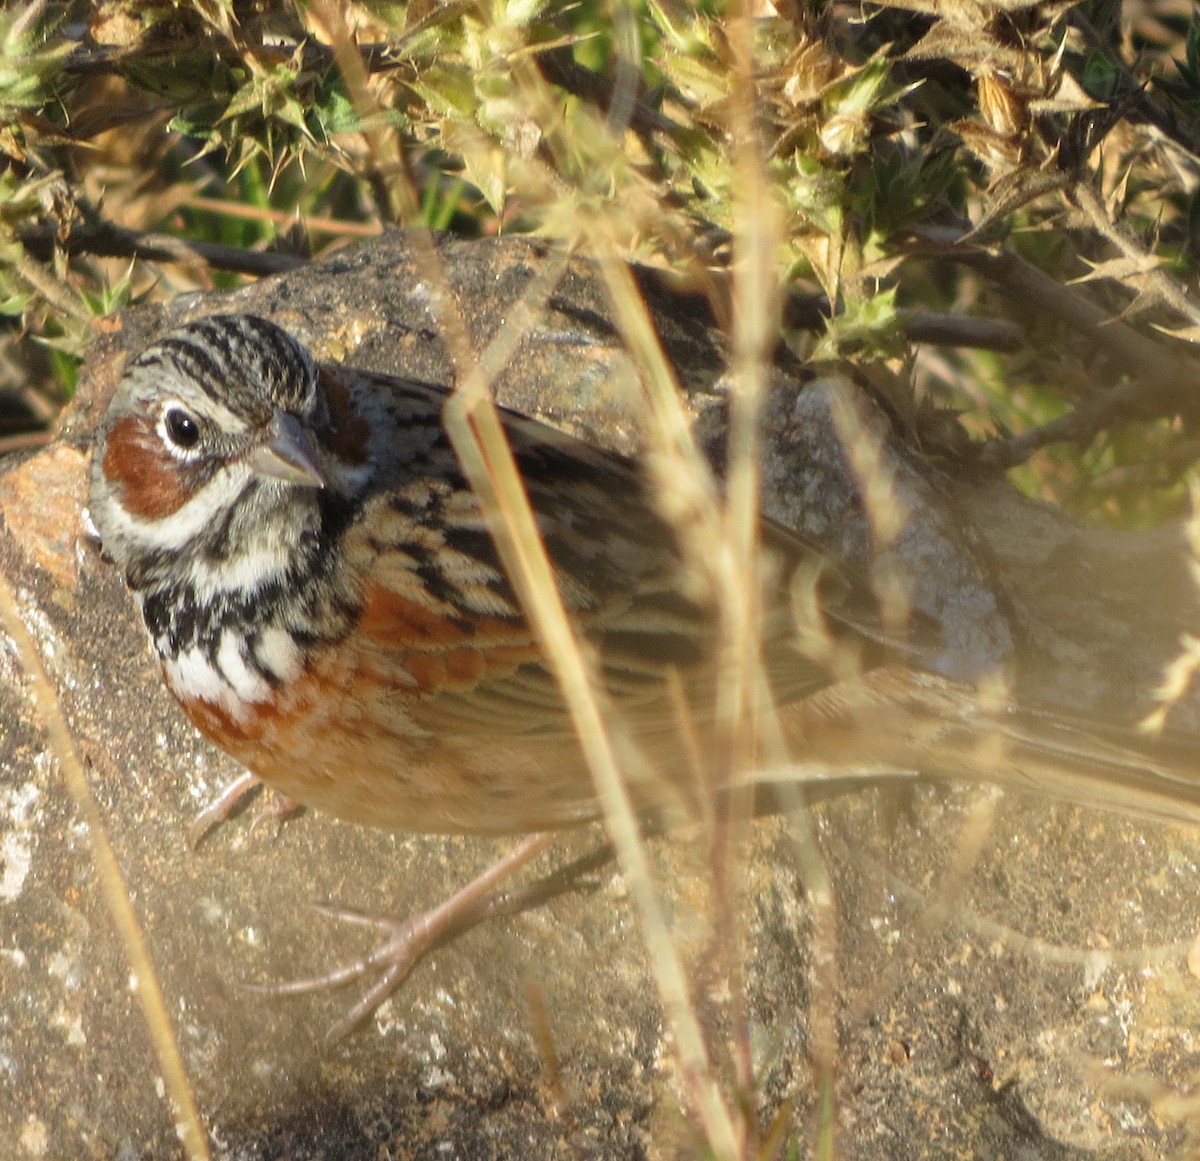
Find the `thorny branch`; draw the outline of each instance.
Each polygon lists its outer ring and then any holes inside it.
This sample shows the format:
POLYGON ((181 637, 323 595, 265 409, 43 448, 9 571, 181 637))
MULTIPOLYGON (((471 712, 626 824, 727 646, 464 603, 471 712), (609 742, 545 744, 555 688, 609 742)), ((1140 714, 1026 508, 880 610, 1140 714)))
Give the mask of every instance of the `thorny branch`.
POLYGON ((1188 345, 1174 341, 1149 339, 1099 306, 1082 287, 1060 283, 1005 247, 996 249, 962 242, 963 233, 945 227, 930 227, 918 232, 912 255, 944 257, 977 270, 1017 300, 1033 304, 1102 349, 1112 362, 1117 383, 1110 387, 1096 381, 1093 392, 1060 418, 1021 434, 990 441, 979 450, 980 462, 1000 468, 1013 467, 1050 443, 1067 441, 1083 445, 1107 428, 1173 414, 1200 420, 1200 361, 1188 345))

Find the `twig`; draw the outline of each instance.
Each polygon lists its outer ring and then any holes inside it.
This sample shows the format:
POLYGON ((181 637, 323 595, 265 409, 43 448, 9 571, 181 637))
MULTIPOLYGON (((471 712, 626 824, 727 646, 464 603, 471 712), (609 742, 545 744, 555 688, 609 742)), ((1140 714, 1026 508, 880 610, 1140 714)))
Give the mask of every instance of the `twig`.
POLYGON ((52 433, 45 431, 36 431, 0 437, 0 456, 22 451, 35 449, 43 447, 52 440, 52 433))
MULTIPOLYGON (((946 313, 915 310, 900 312, 900 327, 910 341, 939 346, 976 348, 1009 352, 1019 350, 1024 342, 1024 331, 1012 320, 984 318, 946 313)), ((675 280, 653 267, 634 267, 632 273, 643 295, 668 296, 675 302, 692 309, 710 324, 722 329, 727 326, 730 285, 727 269, 707 270, 709 294, 681 288, 675 280), (715 296, 725 306, 713 306, 715 296)), ((783 327, 789 331, 824 332, 832 315, 828 299, 821 293, 792 286, 781 303, 783 327)))
POLYGON ((994 440, 980 448, 980 461, 1006 468, 1021 462, 1040 448, 1058 440, 1085 443, 1106 426, 1169 415, 1200 416, 1200 364, 1183 343, 1150 340, 1125 323, 1116 320, 1078 288, 1063 285, 1007 249, 992 250, 962 242, 963 233, 953 228, 927 227, 919 231, 919 252, 950 259, 978 270, 1021 302, 1036 304, 1038 310, 1052 316, 1106 352, 1126 380, 1107 390, 1097 381, 1095 391, 1064 417, 1020 435, 994 440))
POLYGON ((1090 398, 1057 419, 1019 434, 989 441, 979 448, 977 462, 986 467, 1008 469, 1024 462, 1038 450, 1053 443, 1068 442, 1083 447, 1090 443, 1097 433, 1114 420, 1135 418, 1129 414, 1130 405, 1143 402, 1143 391, 1139 384, 1123 384, 1101 396, 1090 398))
MULTIPOLYGON (((306 259, 290 254, 261 252, 214 243, 188 240, 165 234, 135 231, 100 220, 94 220, 72 230, 65 241, 58 244, 69 254, 89 254, 99 257, 137 258, 160 262, 202 262, 214 268, 254 276, 264 276, 288 272, 306 263, 306 259)), ((44 229, 24 231, 20 238, 30 256, 46 262, 51 258, 56 243, 53 233, 44 229)))
MULTIPOLYGON (((1063 285, 1008 249, 991 250, 962 241, 964 233, 953 227, 925 227, 915 233, 924 242, 921 252, 952 260, 976 269, 1003 287, 1017 300, 1036 305, 1039 312, 1051 315, 1101 346, 1126 371, 1159 387, 1177 383, 1188 371, 1180 366, 1180 347, 1169 353, 1161 343, 1147 338, 1126 324, 1116 320, 1078 288, 1063 285)), ((1199 365, 1192 369, 1200 375, 1199 365)))
MULTIPOLYGON (((1094 229, 1126 258, 1140 261, 1148 257, 1147 251, 1113 221, 1090 182, 1081 180, 1073 190, 1073 199, 1090 221, 1094 229)), ((1200 327, 1200 310, 1178 283, 1163 270, 1151 270, 1144 277, 1152 283, 1153 289, 1165 302, 1194 326, 1200 327)))
POLYGON ((916 311, 901 317, 901 328, 910 341, 942 346, 975 348, 1007 352, 1018 351, 1023 344, 1024 336, 1022 328, 1009 320, 981 318, 934 312, 916 311))
POLYGON ((19 393, 20 402, 31 414, 34 420, 47 425, 57 418, 61 410, 61 402, 53 400, 47 397, 46 393, 31 386, 25 386, 19 393))
POLYGON ((190 261, 198 258, 214 268, 257 277, 285 273, 305 265, 308 259, 295 255, 278 252, 261 252, 214 243, 187 240, 160 234, 146 234, 135 237, 131 255, 154 261, 190 261))
POLYGON ((21 278, 63 316, 78 321, 85 320, 89 317, 77 292, 50 270, 44 267, 27 252, 18 254, 12 262, 12 267, 21 278))
MULTIPOLYGON (((616 88, 613 81, 578 64, 575 60, 569 47, 556 47, 537 52, 536 59, 546 79, 569 93, 582 99, 606 112, 615 100, 616 88)), ((681 133, 683 127, 639 98, 635 98, 629 110, 628 126, 640 133, 681 133)))
POLYGON ((195 195, 181 199, 177 204, 182 208, 197 209, 229 217, 257 221, 268 221, 275 225, 287 227, 297 222, 307 230, 328 235, 366 238, 379 236, 383 228, 377 223, 347 221, 320 216, 298 216, 285 210, 275 210, 264 207, 245 206, 225 199, 195 195))

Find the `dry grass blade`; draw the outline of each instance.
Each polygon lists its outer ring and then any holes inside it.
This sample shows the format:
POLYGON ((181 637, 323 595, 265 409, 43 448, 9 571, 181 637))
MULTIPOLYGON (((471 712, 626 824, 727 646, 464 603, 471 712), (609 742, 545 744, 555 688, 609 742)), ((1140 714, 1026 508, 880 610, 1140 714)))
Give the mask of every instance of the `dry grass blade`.
POLYGON ((379 225, 331 218, 326 216, 299 215, 287 211, 240 205, 221 199, 196 195, 181 198, 180 207, 202 210, 233 218, 239 218, 251 221, 266 221, 280 227, 286 227, 298 222, 306 231, 350 238, 361 238, 374 237, 380 233, 379 225))
POLYGON ((310 17, 333 47, 336 62, 363 128, 362 134, 368 147, 367 155, 371 160, 371 169, 367 176, 376 190, 380 209, 386 211, 393 222, 411 222, 419 220, 419 205, 408 177, 402 150, 395 135, 378 130, 380 108, 370 89, 368 69, 346 21, 345 10, 329 0, 320 0, 309 8, 310 17))
POLYGON ((106 835, 104 821, 94 798, 67 723, 33 641, 26 628, 8 580, 0 574, 0 621, 12 638, 32 687, 33 698, 51 741, 51 745, 80 816, 85 820, 95 868, 133 978, 137 982, 136 992, 151 1043, 176 1120, 176 1126, 189 1161, 209 1161, 211 1154, 155 970, 114 851, 106 835))
POLYGON ((685 1080, 708 1143, 717 1157, 734 1159, 741 1155, 739 1135, 714 1077, 690 994, 686 973, 674 947, 641 836, 637 816, 621 772, 622 760, 632 759, 631 747, 612 735, 603 689, 569 622, 514 461, 482 376, 472 376, 448 404, 445 420, 448 433, 495 532, 502 557, 559 682, 596 787, 603 815, 636 907, 667 1018, 675 1039, 685 1080))

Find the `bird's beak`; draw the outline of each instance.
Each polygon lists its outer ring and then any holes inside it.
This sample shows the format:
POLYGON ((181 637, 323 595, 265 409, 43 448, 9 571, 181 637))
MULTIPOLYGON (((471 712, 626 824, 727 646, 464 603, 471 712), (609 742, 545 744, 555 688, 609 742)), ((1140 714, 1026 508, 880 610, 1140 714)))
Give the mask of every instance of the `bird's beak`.
POLYGON ((324 488, 327 482, 318 464, 316 452, 311 439, 299 421, 293 416, 284 412, 276 412, 271 422, 266 440, 251 453, 248 462, 257 475, 301 486, 324 488))

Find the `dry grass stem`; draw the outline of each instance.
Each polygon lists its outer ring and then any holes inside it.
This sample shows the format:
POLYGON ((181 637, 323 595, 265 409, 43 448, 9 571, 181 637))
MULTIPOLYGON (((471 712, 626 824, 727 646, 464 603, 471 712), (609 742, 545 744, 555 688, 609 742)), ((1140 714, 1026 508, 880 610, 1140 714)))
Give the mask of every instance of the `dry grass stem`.
POLYGON ((106 823, 93 795, 66 718, 26 626, 7 578, 0 574, 0 622, 15 643, 39 715, 46 730, 60 770, 80 816, 86 824, 93 864, 129 968, 131 980, 188 1161, 211 1161, 208 1140, 192 1090, 150 952, 126 886, 115 851, 107 835, 106 823))

